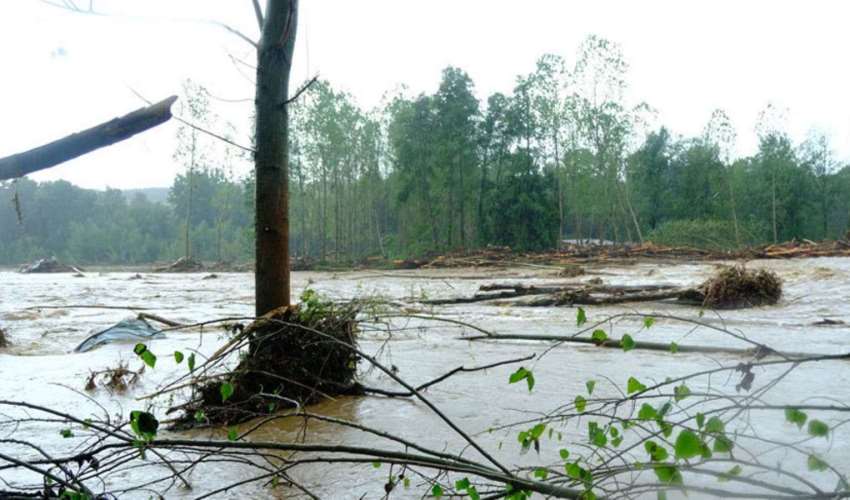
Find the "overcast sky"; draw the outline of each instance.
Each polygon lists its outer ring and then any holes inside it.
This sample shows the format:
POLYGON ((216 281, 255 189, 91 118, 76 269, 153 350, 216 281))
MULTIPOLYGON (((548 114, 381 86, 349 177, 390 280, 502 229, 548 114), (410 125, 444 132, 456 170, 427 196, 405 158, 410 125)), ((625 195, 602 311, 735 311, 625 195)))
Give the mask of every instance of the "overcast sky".
MULTIPOLYGON (((495 91, 510 92, 517 74, 531 72, 536 59, 545 52, 560 54, 572 64, 579 42, 594 33, 621 44, 630 68, 630 99, 649 103, 659 112, 659 121, 681 135, 699 134, 714 108, 726 109, 738 131, 738 154, 751 154, 755 147, 754 125, 759 112, 769 102, 789 109, 789 133, 799 142, 813 129, 828 134, 840 159, 850 160, 850 68, 846 56, 850 43, 850 3, 842 0, 593 0, 303 0, 293 81, 297 83, 315 72, 353 94, 364 108, 376 105, 384 93, 404 82, 415 92, 436 90, 441 69, 450 64, 464 68, 474 80, 479 98, 495 91)), ((191 78, 208 87, 214 96, 239 102, 213 101, 215 111, 241 128, 240 141, 248 143, 246 122, 251 110, 253 70, 231 60, 232 56, 253 63, 253 48, 210 21, 226 22, 254 38, 258 32, 250 0, 94 0, 94 7, 110 16, 76 15, 34 0, 0 0, 0 56, 4 65, 0 85, 0 156, 18 152, 142 106, 132 89, 155 101, 179 92, 182 80, 191 78)), ((122 143, 32 176, 36 179, 63 179, 92 188, 168 186, 182 167, 172 159, 177 123, 173 122, 122 143)))

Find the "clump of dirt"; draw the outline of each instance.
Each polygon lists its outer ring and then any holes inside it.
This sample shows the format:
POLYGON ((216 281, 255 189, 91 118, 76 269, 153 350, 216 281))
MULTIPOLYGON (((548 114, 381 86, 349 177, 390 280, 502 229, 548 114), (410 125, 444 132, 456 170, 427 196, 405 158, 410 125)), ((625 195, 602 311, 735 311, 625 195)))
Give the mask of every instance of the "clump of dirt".
POLYGON ((733 309, 777 304, 782 294, 782 281, 776 273, 765 269, 751 270, 742 265, 725 268, 699 286, 698 290, 702 295, 703 306, 715 309, 733 309))
POLYGON ((355 378, 359 357, 356 352, 356 305, 338 305, 322 301, 310 290, 302 296, 303 304, 277 309, 267 314, 244 329, 239 335, 248 342, 247 351, 240 352, 240 362, 231 372, 195 387, 191 403, 183 407, 184 413, 175 427, 190 427, 197 424, 226 425, 238 423, 285 408, 311 404, 335 395, 363 393, 355 378))
POLYGON ((126 362, 120 362, 118 366, 114 368, 110 368, 98 371, 92 371, 85 385, 85 390, 90 392, 95 390, 100 387, 109 390, 110 392, 123 393, 130 387, 136 384, 144 372, 144 366, 138 371, 130 370, 126 362))

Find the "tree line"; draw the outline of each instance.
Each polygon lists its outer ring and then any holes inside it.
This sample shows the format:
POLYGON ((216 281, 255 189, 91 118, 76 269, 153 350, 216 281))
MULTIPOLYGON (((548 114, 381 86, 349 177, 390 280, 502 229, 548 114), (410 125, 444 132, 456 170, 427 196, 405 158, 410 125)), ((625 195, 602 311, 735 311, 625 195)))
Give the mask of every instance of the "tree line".
MULTIPOLYGON (((768 105, 757 121, 758 152, 748 157, 734 157, 737 131, 724 111, 715 109, 698 137, 682 137, 654 124, 654 112, 648 104, 627 102, 628 68, 619 45, 592 35, 582 43, 572 65, 559 55, 543 55, 531 73, 518 76, 513 91, 477 98, 473 81, 461 68, 446 67, 436 92, 411 95, 404 89, 386 95, 379 107, 363 110, 351 95, 319 79, 290 108, 290 247, 293 255, 328 262, 355 262, 371 256, 401 258, 501 244, 519 250, 555 249, 565 238, 692 245, 720 249, 794 239, 843 238, 850 220, 850 168, 837 161, 826 136, 813 134, 797 145, 788 137, 784 111, 768 105)), ((0 261, 9 265, 51 253, 82 263, 141 263, 187 255, 206 260, 250 260, 252 256, 254 185, 252 176, 234 177, 232 165, 240 153, 185 125, 178 130, 179 147, 174 156, 186 167, 171 187, 168 204, 153 203, 140 196, 129 200, 118 191, 92 192, 62 182, 36 183, 27 180, 1 186, 4 199, 15 200, 0 210, 0 235, 0 261)), ((183 114, 199 125, 214 127, 222 122, 212 113, 209 95, 200 84, 186 85, 183 114)))

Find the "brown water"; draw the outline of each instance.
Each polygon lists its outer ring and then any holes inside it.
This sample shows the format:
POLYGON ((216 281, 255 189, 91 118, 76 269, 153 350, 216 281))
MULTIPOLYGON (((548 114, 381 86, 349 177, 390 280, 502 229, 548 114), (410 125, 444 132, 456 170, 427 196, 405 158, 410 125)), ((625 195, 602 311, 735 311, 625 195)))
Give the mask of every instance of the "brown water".
MULTIPOLYGON (((67 275, 26 275, 0 271, 0 324, 14 344, 0 355, 0 399, 28 401, 84 416, 98 412, 97 406, 73 391, 82 389, 89 370, 114 366, 120 359, 138 367, 132 342, 107 345, 90 352, 77 354, 69 352, 93 330, 100 330, 133 314, 127 310, 74 308, 81 305, 145 307, 151 312, 181 322, 252 314, 252 276, 248 274, 219 274, 219 279, 202 280, 202 275, 146 275, 140 280, 130 280, 131 273, 89 273, 80 279, 67 275)), ((732 355, 671 354, 645 351, 622 351, 564 344, 530 366, 538 382, 532 394, 523 386, 506 384, 514 365, 454 377, 426 392, 430 400, 510 467, 555 462, 561 444, 544 441, 540 456, 518 454, 516 430, 487 432, 491 428, 521 420, 568 402, 585 391, 585 380, 598 380, 596 396, 617 394, 607 379, 622 387, 630 375, 649 383, 738 360, 732 355)), ((785 279, 785 296, 778 306, 724 313, 722 318, 707 313, 703 320, 723 324, 775 349, 819 353, 850 352, 850 327, 813 327, 809 325, 825 317, 850 321, 850 259, 820 259, 751 263, 776 270, 785 279)), ((476 333, 455 325, 406 319, 395 321, 392 336, 373 328, 363 331, 362 349, 380 353, 381 362, 398 367, 399 374, 415 386, 460 365, 473 366, 542 352, 548 346, 532 342, 469 342, 462 337, 476 333)), ((376 296, 399 302, 473 294, 481 284, 499 282, 549 283, 566 281, 542 269, 448 270, 293 274, 296 293, 308 285, 335 299, 376 296)), ((459 451, 465 444, 421 402, 373 397, 336 399, 311 408, 313 412, 339 417, 400 435, 434 449, 459 451)), ((574 308, 532 308, 469 304, 419 309, 468 322, 499 333, 568 334, 576 331, 574 308)), ((91 396, 117 415, 145 407, 134 399, 186 371, 165 353, 195 349, 201 354, 214 353, 225 337, 221 330, 213 330, 172 333, 150 343, 150 350, 162 354, 155 370, 149 370, 126 395, 117 396, 100 389, 91 396)), ((389 467, 313 464, 297 468, 292 474, 322 498, 381 498, 389 467)), ((803 366, 768 395, 769 402, 824 404, 850 400, 850 371, 845 363, 833 362, 803 366)), ((643 263, 639 265, 598 267, 577 282, 598 276, 610 284, 670 283, 679 285, 696 284, 714 271, 712 263, 643 263)), ((392 446, 362 432, 325 423, 288 419, 270 425, 252 439, 332 443, 365 446, 392 446)), ((648 331, 637 320, 618 322, 608 333, 615 337, 630 332, 637 340, 746 347, 742 342, 712 331, 661 320, 648 331)), ((246 471, 231 465, 208 465, 192 474, 193 491, 171 489, 164 496, 190 498, 245 477, 246 471)), ((591 321, 634 309, 697 319, 698 310, 664 303, 586 308, 591 321)), ((850 471, 850 441, 839 428, 830 440, 809 441, 801 445, 825 455, 833 465, 850 471)), ((37 441, 53 450, 70 449, 75 439, 63 440, 56 431, 35 425, 16 430, 16 438, 37 441)), ((796 429, 784 423, 781 413, 762 415, 760 436, 781 439, 796 429)), ((295 492, 255 487, 225 494, 220 498, 287 497, 295 492)), ((565 441, 586 439, 586 422, 572 421, 559 428, 565 441)), ((391 380, 364 366, 363 380, 370 385, 395 388, 391 380)), ((421 497, 427 488, 414 477, 410 491, 396 490, 393 497, 421 497)), ((776 455, 784 468, 806 468, 803 461, 776 455)), ((114 478, 118 481, 137 481, 151 470, 142 470, 114 478)), ((27 480, 27 475, 0 472, 0 480, 27 480)), ((222 437, 222 431, 197 431, 192 435, 222 437)), ((169 401, 156 401, 151 410, 161 412, 169 401)), ((835 425, 836 415, 824 414, 817 417, 835 425)), ((726 384, 734 392, 734 381, 718 380, 713 384, 726 384)))

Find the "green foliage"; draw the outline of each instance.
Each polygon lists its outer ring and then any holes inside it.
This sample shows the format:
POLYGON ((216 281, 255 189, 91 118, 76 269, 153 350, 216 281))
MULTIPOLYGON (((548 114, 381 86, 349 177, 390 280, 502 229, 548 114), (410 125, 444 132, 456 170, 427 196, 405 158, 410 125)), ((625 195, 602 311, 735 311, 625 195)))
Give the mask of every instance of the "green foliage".
POLYGON ((574 404, 576 409, 579 413, 581 413, 585 411, 587 402, 585 398, 581 395, 577 395, 574 400, 574 404))
POLYGON ((576 319, 576 323, 578 327, 582 326, 587 322, 587 318, 585 310, 581 307, 577 307, 576 319))
POLYGON ((159 421, 150 413, 142 411, 132 411, 130 417, 130 422, 131 428, 136 436, 140 439, 147 442, 152 441, 156 436, 159 425, 159 421))
POLYGON ((183 353, 179 351, 175 351, 174 354, 175 362, 178 364, 182 363, 184 357, 183 353))
POLYGON ((807 466, 810 471, 825 471, 829 469, 829 465, 824 461, 816 455, 810 454, 807 458, 807 466))
POLYGON ((630 394, 637 392, 643 391, 648 388, 634 377, 630 377, 627 382, 627 393, 630 394))
POLYGON ((220 391, 222 402, 226 402, 234 393, 234 387, 230 382, 225 382, 220 385, 220 391))
POLYGON ((588 394, 588 395, 592 395, 596 384, 596 380, 589 380, 585 383, 588 394))
POLYGON ((523 367, 519 367, 515 372, 510 375, 509 380, 509 384, 513 384, 524 380, 526 381, 529 392, 531 392, 535 384, 535 380, 532 372, 523 367))
POLYGON ((608 338, 607 334, 604 330, 598 329, 594 331, 593 330, 591 338, 598 345, 603 344, 608 338))
POLYGON ((825 423, 819 420, 813 419, 809 421, 808 427, 808 431, 809 435, 816 437, 827 437, 829 433, 829 426, 825 423))
POLYGON ((704 445, 703 443, 697 435, 691 431, 687 430, 681 430, 674 444, 675 455, 677 459, 689 459, 701 455, 704 445))
POLYGON ((623 352, 627 352, 635 348, 635 342, 631 335, 625 333, 621 339, 621 345, 623 352))
POLYGON ((800 430, 806 422, 807 418, 808 418, 806 414, 798 409, 792 408, 785 408, 785 417, 788 422, 796 425, 800 430))
POLYGON ((147 346, 141 343, 137 343, 134 348, 134 352, 148 367, 154 368, 155 366, 157 357, 150 351, 148 350, 147 346))
POLYGON ((442 487, 438 484, 434 484, 431 490, 431 493, 433 497, 437 498, 441 498, 443 495, 443 491, 442 487))

